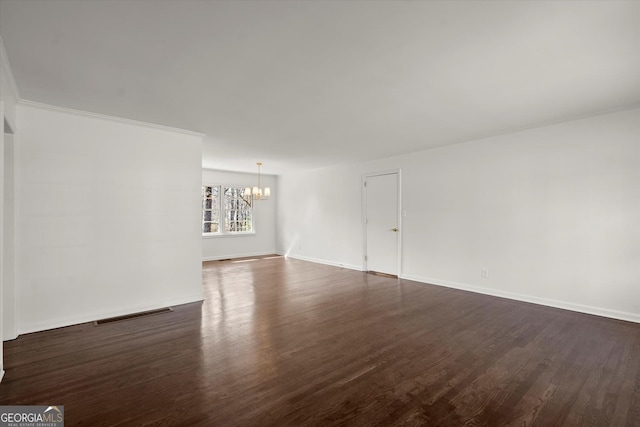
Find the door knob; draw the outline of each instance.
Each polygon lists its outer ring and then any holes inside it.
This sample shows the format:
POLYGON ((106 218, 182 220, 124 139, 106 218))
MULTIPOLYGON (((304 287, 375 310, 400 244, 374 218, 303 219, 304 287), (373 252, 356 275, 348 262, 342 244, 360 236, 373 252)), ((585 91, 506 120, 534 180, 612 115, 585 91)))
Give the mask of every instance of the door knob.
POLYGON ((396 232, 399 230, 397 229, 399 228, 395 227, 391 229, 391 231, 396 232))

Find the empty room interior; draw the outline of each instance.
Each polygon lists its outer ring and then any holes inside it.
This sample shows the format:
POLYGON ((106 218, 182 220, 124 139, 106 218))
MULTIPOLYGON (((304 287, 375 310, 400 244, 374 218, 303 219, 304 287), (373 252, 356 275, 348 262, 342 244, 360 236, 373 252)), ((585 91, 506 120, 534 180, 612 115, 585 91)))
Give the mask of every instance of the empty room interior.
POLYGON ((640 1, 428 1, 0 0, 0 201, 0 414, 15 406, 57 408, 67 425, 372 426, 640 426, 640 1))

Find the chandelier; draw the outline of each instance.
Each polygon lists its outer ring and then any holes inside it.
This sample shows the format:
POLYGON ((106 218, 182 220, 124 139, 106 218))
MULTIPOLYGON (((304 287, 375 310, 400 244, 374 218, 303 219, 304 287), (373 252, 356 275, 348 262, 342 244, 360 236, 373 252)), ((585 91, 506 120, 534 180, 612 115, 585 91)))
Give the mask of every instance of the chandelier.
POLYGON ((245 195, 251 195, 253 200, 265 200, 269 199, 270 195, 270 188, 268 187, 261 188, 261 176, 260 169, 262 165, 262 162, 257 162, 258 170, 258 181, 256 186, 252 188, 248 187, 245 188, 245 195))

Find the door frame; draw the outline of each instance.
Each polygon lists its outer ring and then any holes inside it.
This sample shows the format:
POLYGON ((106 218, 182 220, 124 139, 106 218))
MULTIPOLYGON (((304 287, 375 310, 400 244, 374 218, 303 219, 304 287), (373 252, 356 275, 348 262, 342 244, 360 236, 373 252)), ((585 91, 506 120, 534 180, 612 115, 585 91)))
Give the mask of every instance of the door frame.
POLYGON ((367 178, 384 175, 397 175, 397 214, 398 222, 397 226, 399 230, 398 233, 398 242, 397 253, 398 257, 397 264, 397 275, 400 279, 402 271, 402 241, 403 229, 402 220, 403 216, 402 205, 402 178, 401 169, 397 168, 375 172, 364 173, 361 177, 361 189, 362 195, 361 199, 362 203, 361 208, 362 213, 363 241, 362 257, 363 263, 363 271, 368 272, 367 251, 367 195, 366 182, 367 178))

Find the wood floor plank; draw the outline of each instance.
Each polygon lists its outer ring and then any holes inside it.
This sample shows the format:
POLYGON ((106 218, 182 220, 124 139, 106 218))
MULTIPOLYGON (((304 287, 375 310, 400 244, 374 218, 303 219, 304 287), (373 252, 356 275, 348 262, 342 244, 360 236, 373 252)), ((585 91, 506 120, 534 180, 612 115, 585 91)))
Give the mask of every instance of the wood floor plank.
POLYGON ((640 426, 640 325, 317 264, 278 257, 203 263, 204 302, 174 307, 174 312, 97 326, 86 324, 26 335, 4 344, 6 375, 0 386, 0 404, 64 404, 67 425, 102 426, 160 425, 173 426, 379 426, 406 425, 451 426, 640 426))

